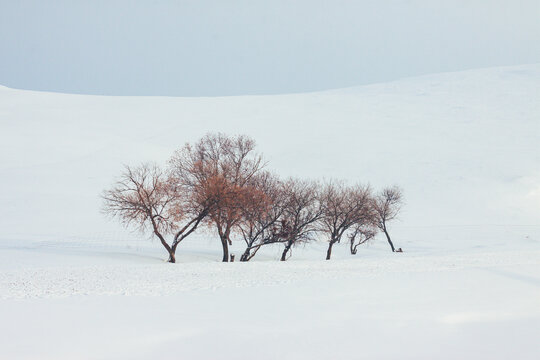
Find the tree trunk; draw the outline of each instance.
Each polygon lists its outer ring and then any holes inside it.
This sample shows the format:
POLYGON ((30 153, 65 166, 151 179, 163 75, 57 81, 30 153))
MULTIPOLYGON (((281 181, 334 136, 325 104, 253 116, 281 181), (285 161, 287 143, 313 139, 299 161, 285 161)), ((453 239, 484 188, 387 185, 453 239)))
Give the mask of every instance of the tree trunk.
POLYGON ((154 229, 154 233, 159 239, 161 243, 167 251, 169 255, 169 257, 168 262, 173 263, 175 263, 175 248, 173 249, 169 246, 162 234, 159 232, 155 223, 152 218, 152 224, 154 229))
POLYGON ((242 255, 243 260, 240 260, 246 262, 251 260, 262 247, 262 244, 259 245, 251 248, 247 248, 244 254, 244 255, 242 255), (245 255, 245 257, 243 256, 245 255))
POLYGON ((171 263, 175 263, 176 261, 175 257, 175 253, 174 250, 171 249, 169 252, 169 257, 168 262, 171 263))
POLYGON ((288 252, 290 249, 292 245, 292 242, 288 242, 285 246, 285 248, 282 254, 280 261, 286 261, 286 257, 288 252))
POLYGON ((352 255, 355 255, 357 252, 357 246, 354 246, 354 240, 351 240, 350 243, 350 251, 352 255))
POLYGON ((223 257, 222 262, 227 262, 229 261, 229 257, 228 240, 226 237, 222 237, 221 240, 223 251, 223 257))
POLYGON ((240 260, 241 262, 245 262, 250 260, 249 259, 251 258, 251 251, 253 244, 255 240, 249 240, 251 241, 247 242, 247 246, 243 254, 241 255, 240 260))
POLYGON ((241 254, 240 260, 241 262, 245 262, 249 260, 250 254, 250 249, 248 246, 242 255, 241 254))
POLYGON ((334 246, 335 241, 331 240, 329 244, 329 246, 327 252, 326 260, 330 260, 331 258, 332 250, 333 244, 334 246))
POLYGON ((178 247, 179 242, 176 242, 178 243, 173 244, 169 253, 169 262, 175 263, 175 256, 177 245, 178 247), (171 260, 172 258, 172 262, 171 260))
POLYGON ((390 237, 385 227, 383 230, 387 238, 387 240, 391 247, 393 253, 394 251, 395 253, 395 249, 390 237))

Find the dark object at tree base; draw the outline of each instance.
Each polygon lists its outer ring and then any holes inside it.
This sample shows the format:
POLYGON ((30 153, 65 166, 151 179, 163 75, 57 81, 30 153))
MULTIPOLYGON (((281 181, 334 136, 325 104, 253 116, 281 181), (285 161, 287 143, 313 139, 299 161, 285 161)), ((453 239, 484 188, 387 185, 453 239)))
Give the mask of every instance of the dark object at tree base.
POLYGON ((236 255, 232 254, 230 256, 230 262, 234 262, 235 256, 236 255))
POLYGON ((399 248, 394 251, 396 252, 401 252, 399 253, 403 252, 402 248, 399 248))

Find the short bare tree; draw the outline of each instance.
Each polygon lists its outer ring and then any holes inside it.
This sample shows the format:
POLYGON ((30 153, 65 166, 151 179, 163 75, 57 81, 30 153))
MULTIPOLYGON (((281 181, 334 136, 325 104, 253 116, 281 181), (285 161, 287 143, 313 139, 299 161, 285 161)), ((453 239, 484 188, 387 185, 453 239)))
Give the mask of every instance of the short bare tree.
POLYGON ((189 195, 173 184, 169 176, 165 173, 155 164, 144 164, 138 167, 133 168, 126 166, 118 181, 114 184, 112 188, 104 192, 103 197, 104 202, 103 211, 113 217, 117 218, 127 227, 134 227, 144 232, 150 230, 159 240, 168 253, 169 257, 168 261, 173 263, 177 260, 175 254, 178 245, 181 241, 194 232, 201 222, 209 213, 210 208, 190 207, 189 195), (172 240, 165 239, 172 234, 172 240))
POLYGON ((210 201, 212 205, 208 215, 209 225, 215 226, 221 241, 223 252, 223 262, 229 261, 229 246, 231 242, 231 235, 242 220, 244 211, 260 200, 261 193, 249 182, 264 166, 261 155, 255 152, 255 143, 251 138, 244 136, 237 136, 233 137, 222 134, 207 134, 193 146, 187 144, 181 149, 175 153, 170 161, 171 168, 176 177, 182 180, 203 203, 210 201))
POLYGON ((374 199, 372 204, 376 215, 376 225, 384 233, 391 248, 392 252, 395 252, 395 248, 388 232, 388 223, 396 218, 402 206, 402 192, 400 188, 395 186, 383 189, 374 199))
POLYGON ((350 245, 350 251, 352 255, 356 255, 358 246, 368 242, 374 238, 377 233, 377 229, 375 226, 368 224, 357 223, 352 230, 348 236, 350 245))
POLYGON ((341 182, 330 182, 324 186, 321 197, 321 201, 323 212, 320 222, 322 232, 327 234, 329 243, 326 256, 326 260, 330 260, 334 244, 341 242, 343 235, 351 230, 356 225, 372 222, 373 214, 371 207, 371 192, 369 186, 363 186, 359 185, 353 186, 348 186, 341 182))

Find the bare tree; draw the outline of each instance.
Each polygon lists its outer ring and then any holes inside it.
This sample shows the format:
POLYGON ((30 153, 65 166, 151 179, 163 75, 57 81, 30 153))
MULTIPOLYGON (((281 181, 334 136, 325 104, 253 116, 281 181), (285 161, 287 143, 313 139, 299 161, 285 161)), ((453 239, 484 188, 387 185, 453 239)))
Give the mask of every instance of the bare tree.
POLYGON ((209 224, 215 226, 221 241, 223 252, 223 262, 229 261, 229 253, 228 248, 231 243, 231 234, 238 226, 246 209, 259 201, 261 196, 260 192, 249 182, 263 167, 262 157, 254 151, 255 143, 251 138, 244 136, 229 137, 223 134, 208 134, 192 146, 187 144, 173 155, 170 164, 176 177, 183 180, 200 201, 204 203, 210 201, 212 205, 209 214, 209 224))
POLYGON ((285 262, 290 256, 290 252, 293 247, 300 244, 306 243, 315 239, 315 235, 318 230, 317 224, 322 214, 322 210, 319 198, 319 185, 317 182, 294 179, 290 179, 280 184, 278 196, 278 201, 272 203, 272 207, 267 218, 263 217, 261 223, 253 227, 255 228, 264 229, 253 244, 245 250, 257 252, 262 246, 277 243, 282 243, 284 247, 280 260, 285 262))
POLYGON ((388 222, 396 218, 401 208, 402 202, 402 194, 401 189, 395 186, 383 189, 373 200, 373 208, 376 214, 376 224, 379 229, 383 231, 392 250, 392 252, 396 252, 392 241, 389 235, 387 226, 388 222))
POLYGON ((246 244, 246 248, 239 261, 248 261, 253 258, 263 245, 276 242, 281 238, 280 220, 284 212, 285 199, 282 182, 274 175, 268 172, 263 172, 253 177, 252 183, 254 187, 258 189, 264 196, 249 208, 244 210, 243 218, 238 227, 242 237, 246 244))
POLYGON ((323 210, 323 214, 320 221, 321 230, 328 235, 329 245, 327 251, 326 260, 330 260, 333 246, 341 241, 343 235, 357 224, 361 224, 372 221, 371 200, 371 192, 369 186, 362 186, 358 185, 353 187, 347 186, 342 182, 331 182, 326 184, 322 192, 321 201, 323 210))
POLYGON ((174 263, 176 259, 175 255, 178 244, 189 235, 194 232, 201 222, 209 214, 209 208, 193 208, 189 206, 188 195, 172 183, 170 178, 156 165, 144 164, 138 167, 134 168, 126 166, 118 181, 110 189, 105 191, 103 195, 104 203, 104 212, 118 219, 127 227, 133 226, 144 232, 149 229, 160 241, 169 254, 169 262, 174 263), (173 235, 171 241, 166 240, 167 235, 173 235))
POLYGON ((357 223, 354 227, 352 232, 349 234, 350 250, 351 254, 354 255, 357 253, 357 249, 359 245, 366 243, 375 237, 377 233, 377 230, 375 226, 367 224, 357 223))
POLYGON ((319 200, 320 192, 320 187, 317 182, 293 179, 289 179, 284 185, 283 189, 286 200, 285 206, 278 235, 274 242, 280 242, 284 244, 284 248, 280 261, 286 261, 290 250, 294 246, 314 240, 314 235, 318 230, 317 223, 323 214, 323 209, 319 200))

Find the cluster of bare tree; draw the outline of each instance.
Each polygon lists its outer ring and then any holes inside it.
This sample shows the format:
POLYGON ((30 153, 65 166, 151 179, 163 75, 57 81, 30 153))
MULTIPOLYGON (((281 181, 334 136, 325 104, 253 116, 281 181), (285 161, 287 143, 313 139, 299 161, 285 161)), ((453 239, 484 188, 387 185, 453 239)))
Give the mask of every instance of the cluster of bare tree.
POLYGON ((374 238, 379 230, 385 234, 392 251, 396 251, 388 233, 387 223, 396 217, 401 205, 401 191, 396 187, 388 188, 374 195, 369 187, 360 185, 350 186, 338 181, 324 183, 295 179, 284 180, 264 169, 263 157, 255 151, 255 143, 251 138, 244 136, 229 137, 223 134, 208 134, 193 145, 188 144, 174 153, 164 171, 156 165, 144 164, 136 168, 126 167, 117 182, 103 194, 105 213, 119 219, 125 226, 134 226, 144 231, 151 231, 159 240, 168 253, 169 261, 174 263, 176 251, 180 242, 201 227, 214 228, 222 245, 224 262, 230 261, 229 246, 233 237, 242 239, 247 246, 239 260, 244 261, 251 260, 264 245, 279 243, 283 245, 282 261, 287 260, 293 247, 324 237, 329 242, 326 258, 330 260, 333 246, 345 239, 350 243, 351 254, 356 254, 358 246, 374 238))

